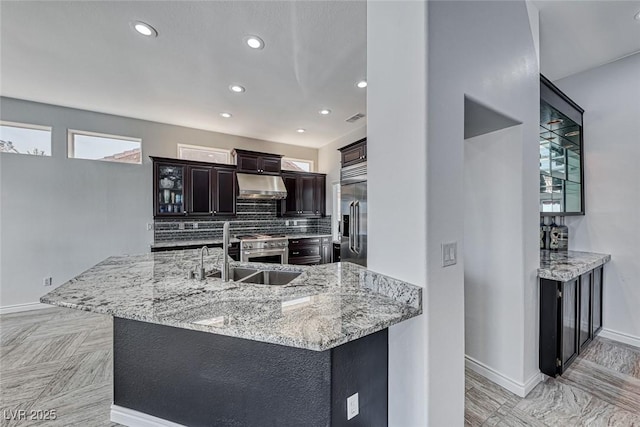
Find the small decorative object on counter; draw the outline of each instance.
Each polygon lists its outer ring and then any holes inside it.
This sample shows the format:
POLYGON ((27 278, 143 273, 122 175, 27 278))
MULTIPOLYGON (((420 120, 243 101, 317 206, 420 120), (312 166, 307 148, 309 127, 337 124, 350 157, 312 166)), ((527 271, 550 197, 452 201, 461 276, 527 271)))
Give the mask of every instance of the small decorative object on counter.
POLYGON ((553 250, 564 251, 568 251, 568 227, 564 223, 564 218, 560 217, 560 225, 556 224, 555 221, 549 226, 549 249, 553 250))

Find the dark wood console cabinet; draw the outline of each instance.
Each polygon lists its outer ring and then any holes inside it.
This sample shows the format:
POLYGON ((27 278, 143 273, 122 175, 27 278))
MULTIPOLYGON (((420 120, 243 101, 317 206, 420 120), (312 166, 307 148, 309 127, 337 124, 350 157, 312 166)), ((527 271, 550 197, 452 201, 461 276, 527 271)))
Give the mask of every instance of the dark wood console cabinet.
POLYGON ((562 282, 546 279, 540 279, 540 332, 539 365, 540 369, 544 374, 554 377, 563 373, 583 350, 587 347, 602 328, 603 274, 603 265, 585 273, 573 280, 562 282))

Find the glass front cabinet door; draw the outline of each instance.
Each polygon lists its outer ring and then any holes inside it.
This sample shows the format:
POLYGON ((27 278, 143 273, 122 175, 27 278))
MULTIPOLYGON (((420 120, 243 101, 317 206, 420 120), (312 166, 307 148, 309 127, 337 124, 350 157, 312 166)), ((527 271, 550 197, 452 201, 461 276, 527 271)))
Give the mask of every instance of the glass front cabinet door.
POLYGON ((584 215, 583 126, 583 116, 584 110, 575 103, 543 76, 541 76, 540 122, 539 135, 540 169, 540 211, 542 215, 584 215))
POLYGON ((179 216, 185 214, 184 195, 185 166, 177 163, 173 164, 158 162, 154 162, 155 169, 154 174, 156 194, 153 197, 157 199, 155 204, 156 209, 155 216, 179 216))

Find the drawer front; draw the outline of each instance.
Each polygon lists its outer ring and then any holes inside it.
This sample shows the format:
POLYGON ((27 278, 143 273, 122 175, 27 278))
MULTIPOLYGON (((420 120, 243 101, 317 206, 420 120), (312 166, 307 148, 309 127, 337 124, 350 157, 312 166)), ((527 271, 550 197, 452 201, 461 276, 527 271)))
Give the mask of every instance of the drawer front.
POLYGON ((289 248, 289 261, 293 258, 300 257, 320 257, 320 245, 314 246, 307 246, 295 248, 289 248))
POLYGON ((300 239, 289 239, 289 248, 295 248, 307 246, 314 246, 312 245, 319 246, 320 244, 320 238, 304 238, 300 239))
POLYGON ((305 257, 289 258, 288 262, 289 264, 298 265, 316 265, 320 264, 321 258, 322 257, 316 256, 312 256, 310 257, 305 257))

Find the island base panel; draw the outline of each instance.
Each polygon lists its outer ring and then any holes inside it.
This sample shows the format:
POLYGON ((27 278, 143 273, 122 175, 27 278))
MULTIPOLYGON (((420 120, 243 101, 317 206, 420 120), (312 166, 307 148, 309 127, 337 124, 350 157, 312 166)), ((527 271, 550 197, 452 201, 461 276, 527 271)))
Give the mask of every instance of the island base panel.
POLYGON ((180 424, 194 426, 387 426, 387 386, 388 336, 387 329, 326 351, 319 352, 114 317, 114 404, 180 424), (348 421, 346 417, 346 398, 357 392, 359 396, 360 415, 348 421))

